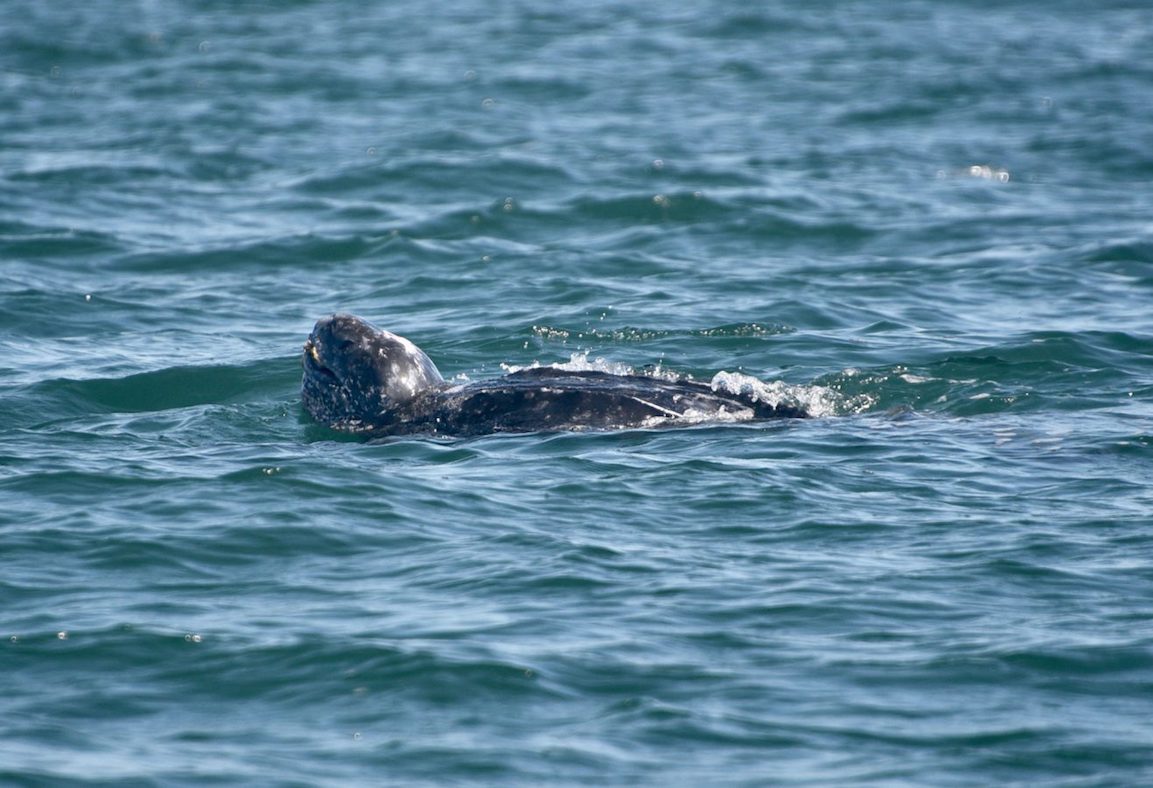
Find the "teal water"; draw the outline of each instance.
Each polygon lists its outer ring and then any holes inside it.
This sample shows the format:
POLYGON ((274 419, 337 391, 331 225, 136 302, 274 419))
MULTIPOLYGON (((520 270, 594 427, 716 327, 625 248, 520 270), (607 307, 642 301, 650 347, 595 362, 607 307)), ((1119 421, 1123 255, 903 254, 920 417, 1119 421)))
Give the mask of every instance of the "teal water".
POLYGON ((1153 780, 1153 123, 1150 13, 1144 3, 790 3, 738 4, 223 2, 52 3, 8 0, 0 37, 0 784, 531 785, 1141 785, 1153 780), (659 368, 704 380, 728 370, 795 387, 820 413, 810 421, 652 430, 356 442, 312 425, 299 405, 300 347, 315 319, 334 310, 353 311, 420 344, 447 376, 478 381, 533 362, 659 368))

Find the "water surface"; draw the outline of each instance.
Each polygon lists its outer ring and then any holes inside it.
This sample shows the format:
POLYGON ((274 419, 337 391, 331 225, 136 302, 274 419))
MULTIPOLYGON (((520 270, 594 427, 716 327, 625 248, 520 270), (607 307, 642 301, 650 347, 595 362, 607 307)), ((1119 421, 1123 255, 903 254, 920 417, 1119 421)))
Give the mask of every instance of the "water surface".
POLYGON ((0 33, 0 556, 0 781, 21 785, 77 784, 933 784, 1137 785, 1153 779, 1153 491, 1153 154, 1149 14, 1142 4, 1007 3, 769 4, 452 4, 97 2, 75 7, 11 0, 0 33), (354 311, 420 344, 448 377, 477 381, 529 363, 590 363, 710 378, 721 370, 809 391, 822 416, 805 421, 656 430, 353 442, 311 424, 299 406, 299 349, 314 320, 334 310, 354 311))

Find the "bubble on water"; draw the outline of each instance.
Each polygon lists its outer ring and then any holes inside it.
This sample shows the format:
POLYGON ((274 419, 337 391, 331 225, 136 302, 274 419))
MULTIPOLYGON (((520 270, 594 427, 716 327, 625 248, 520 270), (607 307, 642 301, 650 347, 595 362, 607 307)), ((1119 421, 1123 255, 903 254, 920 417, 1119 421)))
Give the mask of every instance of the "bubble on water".
POLYGON ((966 169, 969 177, 1005 183, 1010 180, 1010 175, 1008 171, 1004 169, 992 167, 988 165, 972 165, 966 169))
POLYGON ((189 633, 184 636, 184 641, 192 643, 198 643, 202 642, 202 636, 198 633, 189 633))
POLYGON ((567 329, 543 325, 534 325, 531 329, 534 334, 545 339, 569 339, 572 333, 567 329))
POLYGON ((62 640, 67 640, 69 636, 68 631, 59 631, 56 635, 57 639, 62 640))

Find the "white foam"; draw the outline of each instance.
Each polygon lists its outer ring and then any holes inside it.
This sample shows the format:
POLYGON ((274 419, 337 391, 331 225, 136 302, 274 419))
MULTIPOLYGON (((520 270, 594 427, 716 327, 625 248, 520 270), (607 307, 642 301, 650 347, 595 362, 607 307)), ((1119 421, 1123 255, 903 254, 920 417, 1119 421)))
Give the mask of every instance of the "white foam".
POLYGON ((825 386, 788 384, 781 381, 764 381, 746 374, 724 371, 716 373, 709 384, 714 391, 746 397, 771 406, 784 406, 802 409, 813 417, 824 417, 834 415, 840 411, 843 399, 833 390, 825 386))

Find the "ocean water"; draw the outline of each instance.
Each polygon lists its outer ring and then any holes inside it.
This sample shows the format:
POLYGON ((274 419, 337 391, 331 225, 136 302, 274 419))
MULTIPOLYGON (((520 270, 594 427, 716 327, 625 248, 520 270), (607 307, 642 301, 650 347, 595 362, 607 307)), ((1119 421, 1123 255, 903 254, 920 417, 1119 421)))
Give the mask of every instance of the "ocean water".
POLYGON ((1147 2, 985 2, 415 3, 6 0, 0 13, 0 777, 2 785, 1135 785, 1153 783, 1153 22, 1147 2), (708 379, 727 371, 789 387, 814 408, 813 420, 670 429, 356 442, 312 424, 299 405, 300 346, 317 317, 350 310, 419 343, 447 377, 478 381, 527 364, 579 363, 708 379))

